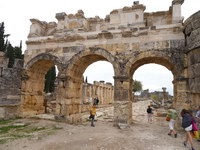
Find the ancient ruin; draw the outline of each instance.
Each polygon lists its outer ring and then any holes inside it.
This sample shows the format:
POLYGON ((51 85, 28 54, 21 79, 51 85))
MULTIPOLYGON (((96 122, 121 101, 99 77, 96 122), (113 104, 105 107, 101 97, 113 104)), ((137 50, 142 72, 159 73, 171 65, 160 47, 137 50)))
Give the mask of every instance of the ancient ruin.
POLYGON ((24 65, 21 80, 20 116, 27 116, 44 113, 45 111, 44 104, 44 78, 46 73, 53 65, 57 66, 59 71, 56 82, 56 102, 55 115, 60 115, 65 116, 66 121, 70 123, 75 123, 81 121, 81 113, 87 110, 88 105, 84 105, 82 95, 84 91, 82 84, 82 77, 85 70, 91 63, 101 60, 111 62, 114 72, 114 94, 113 98, 114 112, 114 123, 125 123, 130 124, 132 120, 132 84, 133 80, 132 77, 137 68, 145 64, 152 63, 159 64, 169 69, 173 75, 174 98, 173 103, 177 110, 184 108, 193 108, 200 104, 200 70, 199 66, 200 60, 200 11, 194 14, 183 22, 183 16, 181 16, 181 6, 185 0, 173 0, 169 10, 150 13, 145 12, 146 7, 137 1, 131 6, 113 10, 103 19, 97 16, 93 18, 86 18, 83 11, 79 10, 76 14, 67 14, 63 12, 56 14, 57 22, 47 22, 36 19, 31 19, 30 33, 26 42, 27 48, 24 54, 24 65))

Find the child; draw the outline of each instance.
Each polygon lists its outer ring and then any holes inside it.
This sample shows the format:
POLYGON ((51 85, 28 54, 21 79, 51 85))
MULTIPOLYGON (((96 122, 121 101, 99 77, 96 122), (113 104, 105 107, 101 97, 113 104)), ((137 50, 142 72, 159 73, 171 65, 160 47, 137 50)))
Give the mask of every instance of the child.
POLYGON ((95 127, 94 122, 95 117, 96 113, 96 105, 95 104, 90 108, 90 112, 91 126, 94 127, 95 127))

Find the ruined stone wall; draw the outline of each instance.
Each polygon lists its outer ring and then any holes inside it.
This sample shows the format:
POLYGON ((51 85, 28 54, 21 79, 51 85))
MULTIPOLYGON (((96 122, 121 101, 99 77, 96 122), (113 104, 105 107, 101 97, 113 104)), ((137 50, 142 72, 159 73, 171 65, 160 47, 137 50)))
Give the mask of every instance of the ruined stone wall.
POLYGON ((1 65, 0 86, 0 118, 4 118, 5 119, 14 117, 19 116, 19 114, 20 110, 19 110, 21 95, 21 73, 23 65, 23 61, 21 60, 17 60, 16 58, 13 68, 9 68, 7 67, 8 63, 8 59, 5 57, 4 53, 1 53, 0 62, 2 62, 0 65, 1 65))
POLYGON ((198 12, 194 14, 184 22, 185 26, 185 30, 184 31, 186 38, 186 44, 187 48, 185 52, 187 55, 187 60, 188 68, 187 66, 188 82, 188 94, 189 92, 188 99, 188 103, 193 106, 192 107, 193 109, 197 109, 200 104, 200 11, 198 11, 198 12))
POLYGON ((83 102, 83 104, 91 104, 96 96, 97 98, 98 96, 99 101, 100 99, 99 104, 101 105, 105 105, 112 104, 114 101, 114 88, 112 84, 110 83, 104 83, 104 81, 99 81, 101 82, 94 81, 94 83, 93 84, 83 83, 83 88, 82 93, 83 91, 83 98, 82 96, 83 102))

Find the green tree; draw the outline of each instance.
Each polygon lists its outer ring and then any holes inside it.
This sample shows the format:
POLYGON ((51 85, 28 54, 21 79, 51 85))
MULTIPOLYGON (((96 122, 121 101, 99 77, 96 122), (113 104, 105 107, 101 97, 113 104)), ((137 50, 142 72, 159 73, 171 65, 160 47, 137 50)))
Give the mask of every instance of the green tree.
POLYGON ((16 47, 18 46, 14 47, 14 52, 15 56, 14 57, 18 59, 23 59, 22 50, 22 41, 20 41, 20 47, 16 47))
POLYGON ((6 57, 9 58, 8 68, 12 68, 14 64, 15 56, 14 50, 13 46, 9 43, 7 47, 6 53, 6 57))
POLYGON ((50 67, 50 69, 45 76, 45 86, 44 91, 47 92, 45 93, 54 92, 54 84, 56 77, 56 69, 54 65, 51 69, 50 67))
POLYGON ((134 94, 136 92, 141 92, 142 90, 142 83, 140 81, 134 80, 133 83, 133 90, 134 94))
POLYGON ((0 24, 0 51, 1 51, 5 52, 6 50, 7 45, 8 41, 4 39, 6 38, 10 35, 8 33, 7 35, 3 33, 5 32, 4 22, 3 22, 1 23, 0 24))
POLYGON ((9 58, 8 68, 12 68, 14 64, 15 58, 22 59, 23 59, 22 50, 22 40, 20 43, 20 47, 13 47, 11 43, 6 39, 6 40, 4 39, 11 35, 3 33, 5 32, 4 22, 3 22, 1 23, 0 24, 0 51, 6 52, 5 53, 7 58, 9 58))
POLYGON ((159 99, 158 95, 152 94, 151 95, 151 99, 156 100, 154 101, 159 101, 159 99))

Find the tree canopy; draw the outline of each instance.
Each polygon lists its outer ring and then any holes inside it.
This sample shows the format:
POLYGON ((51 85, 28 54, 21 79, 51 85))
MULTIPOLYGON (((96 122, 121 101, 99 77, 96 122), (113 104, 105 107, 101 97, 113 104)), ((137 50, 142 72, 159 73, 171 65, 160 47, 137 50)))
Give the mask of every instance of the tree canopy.
POLYGON ((134 94, 136 92, 141 92, 142 90, 142 83, 140 81, 134 80, 133 83, 133 90, 134 94))
POLYGON ((5 41, 5 37, 6 39, 9 35, 10 34, 5 34, 5 30, 4 23, 3 21, 1 24, 0 22, 0 51, 6 52, 4 51, 6 51, 7 43, 8 42, 7 39, 5 41))
POLYGON ((20 46, 15 46, 14 48, 10 42, 9 42, 7 38, 9 37, 7 36, 11 36, 9 34, 5 34, 5 29, 4 22, 3 22, 1 23, 0 24, 0 51, 6 52, 5 53, 7 58, 9 58, 8 68, 12 68, 14 64, 16 58, 17 59, 23 59, 22 48, 22 41, 20 41, 20 46))
POLYGON ((54 84, 56 77, 56 69, 54 65, 51 69, 50 67, 50 69, 45 76, 45 86, 44 90, 47 94, 48 93, 50 92, 50 93, 53 92, 54 92, 54 84))

